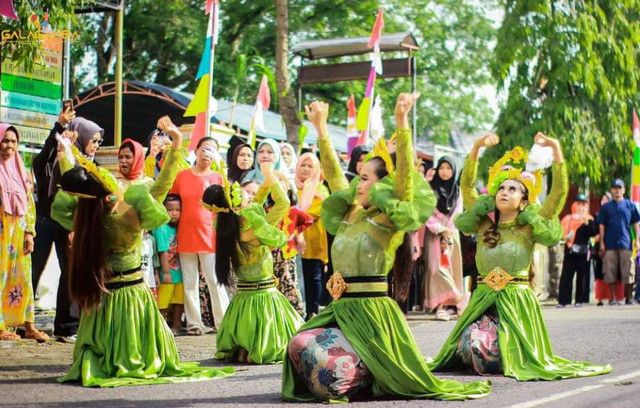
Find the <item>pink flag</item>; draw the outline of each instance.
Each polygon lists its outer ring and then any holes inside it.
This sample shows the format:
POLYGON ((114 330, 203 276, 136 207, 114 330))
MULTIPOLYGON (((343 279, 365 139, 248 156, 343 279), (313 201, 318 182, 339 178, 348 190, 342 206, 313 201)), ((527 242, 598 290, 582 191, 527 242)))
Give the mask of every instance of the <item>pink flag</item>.
POLYGON ((0 0, 0 15, 2 15, 15 20, 18 20, 18 16, 16 14, 15 9, 13 4, 13 0, 0 0))
POLYGON ((633 138, 636 146, 640 148, 640 122, 636 113, 634 109, 633 111, 633 122, 632 126, 633 134, 633 138))
POLYGON ((373 48, 375 44, 379 42, 382 30, 384 26, 383 13, 384 9, 379 9, 375 23, 372 30, 371 36, 368 45, 369 48, 373 48))
POLYGON ((264 110, 268 110, 270 103, 270 89, 268 85, 268 80, 266 75, 263 75, 262 78, 257 99, 261 104, 264 110))

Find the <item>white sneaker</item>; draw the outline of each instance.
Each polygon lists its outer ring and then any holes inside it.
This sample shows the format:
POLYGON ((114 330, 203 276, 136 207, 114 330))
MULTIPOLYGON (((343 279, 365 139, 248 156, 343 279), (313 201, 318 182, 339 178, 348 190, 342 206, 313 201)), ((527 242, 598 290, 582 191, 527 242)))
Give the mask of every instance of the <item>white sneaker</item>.
POLYGON ((441 321, 449 321, 451 317, 450 316, 445 310, 441 310, 436 313, 435 319, 441 321))

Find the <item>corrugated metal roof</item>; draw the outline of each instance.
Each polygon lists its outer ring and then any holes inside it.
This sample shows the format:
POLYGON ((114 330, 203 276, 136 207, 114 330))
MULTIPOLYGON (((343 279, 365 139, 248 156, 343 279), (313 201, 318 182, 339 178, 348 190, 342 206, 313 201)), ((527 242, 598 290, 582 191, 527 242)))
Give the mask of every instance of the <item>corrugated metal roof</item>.
MULTIPOLYGON (((328 39, 304 41, 292 46, 291 51, 295 54, 311 60, 326 58, 332 58, 342 56, 364 54, 371 52, 371 48, 368 47, 368 42, 370 37, 361 37, 334 39, 328 39)), ((410 32, 383 34, 380 40, 380 46, 381 52, 406 51, 419 48, 416 40, 410 32)))

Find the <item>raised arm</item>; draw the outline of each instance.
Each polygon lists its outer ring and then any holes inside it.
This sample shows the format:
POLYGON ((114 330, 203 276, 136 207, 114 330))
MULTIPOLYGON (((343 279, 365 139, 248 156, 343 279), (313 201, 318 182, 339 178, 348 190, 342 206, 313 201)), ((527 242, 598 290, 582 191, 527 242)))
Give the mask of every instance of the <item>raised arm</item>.
POLYGON ((274 201, 274 205, 268 213, 265 218, 268 224, 274 227, 278 226, 278 225, 288 213, 290 206, 290 201, 275 174, 271 163, 262 166, 262 171, 265 176, 265 186, 271 189, 271 193, 274 201))
POLYGON ((396 173, 395 196, 402 201, 412 201, 414 189, 413 186, 413 174, 416 172, 413 163, 413 158, 412 133, 409 124, 408 115, 419 95, 416 94, 401 93, 398 97, 395 109, 396 133, 396 173))
POLYGON ((182 149, 182 134, 179 130, 172 122, 168 116, 164 116, 158 120, 157 127, 169 134, 172 138, 172 145, 170 149, 166 154, 165 162, 155 181, 151 187, 149 192, 154 199, 160 203, 162 203, 172 186, 179 171, 182 170, 181 165, 181 159, 183 154, 182 149))
POLYGON ((344 190, 348 188, 349 184, 340 166, 338 158, 330 140, 328 132, 327 121, 329 109, 329 105, 323 102, 315 101, 311 105, 305 106, 305 111, 309 119, 314 126, 318 134, 318 145, 320 149, 320 155, 322 167, 332 193, 344 190))
POLYGON ((562 150, 559 142, 555 139, 550 138, 539 132, 534 139, 536 143, 544 147, 551 147, 553 151, 554 161, 552 172, 552 185, 551 190, 544 203, 540 212, 540 216, 549 219, 557 220, 558 217, 564 206, 568 192, 568 178, 562 150))
POLYGON ((463 207, 467 209, 474 205, 479 197, 476 189, 476 185, 478 162, 478 156, 480 148, 493 146, 499 143, 499 136, 489 133, 477 139, 476 139, 468 156, 467 156, 460 180, 460 187, 463 199, 463 207))

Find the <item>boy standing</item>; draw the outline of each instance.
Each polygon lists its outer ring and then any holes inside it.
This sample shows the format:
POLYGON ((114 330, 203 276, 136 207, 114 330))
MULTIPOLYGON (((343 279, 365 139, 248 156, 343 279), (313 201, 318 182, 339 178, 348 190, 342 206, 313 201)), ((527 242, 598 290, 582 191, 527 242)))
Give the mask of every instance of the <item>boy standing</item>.
POLYGON ((177 250, 176 231, 177 226, 180 219, 181 209, 181 205, 180 196, 173 194, 169 194, 164 201, 164 205, 170 218, 170 222, 153 231, 156 242, 156 247, 160 262, 159 274, 158 307, 165 317, 169 317, 169 308, 171 305, 171 328, 174 335, 178 334, 182 328, 182 315, 184 311, 184 291, 179 259, 177 250))

